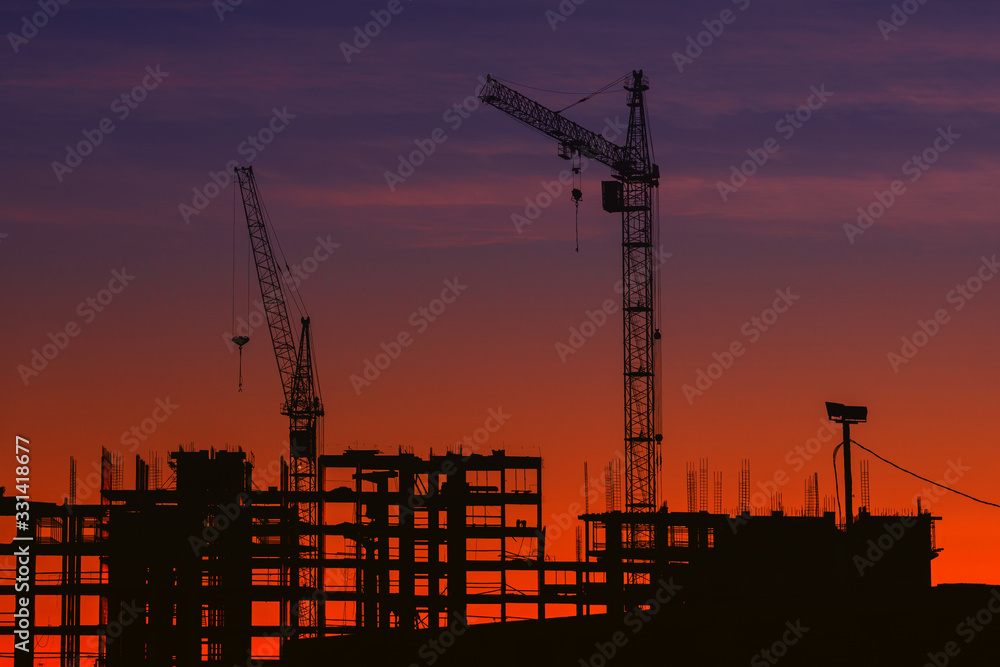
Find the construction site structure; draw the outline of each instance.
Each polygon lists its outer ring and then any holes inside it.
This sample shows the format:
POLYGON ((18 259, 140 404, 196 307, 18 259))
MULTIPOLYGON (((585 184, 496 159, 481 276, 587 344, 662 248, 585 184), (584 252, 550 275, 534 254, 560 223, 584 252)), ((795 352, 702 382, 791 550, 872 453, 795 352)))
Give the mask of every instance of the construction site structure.
MULTIPOLYGON (((58 656, 63 667, 95 662, 102 667, 189 666, 275 663, 280 648, 284 665, 332 664, 341 647, 336 637, 497 624, 520 620, 598 614, 621 616, 647 601, 667 582, 678 588, 677 603, 701 609, 742 599, 762 606, 852 604, 868 595, 904 600, 930 590, 930 562, 937 554, 931 513, 871 515, 862 508, 848 533, 832 513, 793 515, 761 508, 735 515, 704 512, 611 512, 581 515, 584 531, 575 531, 575 517, 559 512, 544 526, 542 460, 536 457, 456 451, 430 456, 351 449, 317 458, 319 486, 310 498, 293 489, 294 476, 283 456, 261 467, 243 450, 181 450, 169 454, 171 474, 162 486, 151 485, 152 467, 137 455, 133 489, 124 489, 124 460, 116 452, 101 452, 100 501, 89 504, 33 502, 30 532, 36 542, 30 570, 33 645, 31 659, 58 656), (293 572, 303 533, 317 536, 322 544, 324 581, 303 590, 293 572), (279 613, 305 597, 315 600, 323 626, 301 629, 279 613), (550 545, 579 535, 582 543, 580 560, 558 561, 547 554, 550 545), (297 506, 305 500, 324 504, 324 522, 310 525, 297 520, 297 506), (892 547, 872 563, 865 550, 898 524, 892 547), (655 547, 634 554, 627 537, 640 529, 654 533, 655 547)), ((0 578, 0 594, 13 596, 18 568, 6 568, 0 578)), ((0 498, 0 516, 14 519, 15 498, 0 498)), ((2 632, 10 638, 16 624, 5 619, 2 632)), ((13 557, 17 543, 9 542, 0 555, 13 557)))

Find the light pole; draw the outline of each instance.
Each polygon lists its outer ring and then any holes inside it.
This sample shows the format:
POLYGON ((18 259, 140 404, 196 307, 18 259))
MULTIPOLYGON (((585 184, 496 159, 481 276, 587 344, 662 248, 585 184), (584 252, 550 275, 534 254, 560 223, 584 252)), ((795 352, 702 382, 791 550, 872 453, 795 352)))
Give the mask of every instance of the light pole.
POLYGON ((845 501, 846 528, 849 532, 853 524, 852 482, 850 450, 850 424, 866 423, 868 410, 866 406, 848 406, 837 403, 825 402, 829 419, 843 425, 844 469, 846 503, 845 501))

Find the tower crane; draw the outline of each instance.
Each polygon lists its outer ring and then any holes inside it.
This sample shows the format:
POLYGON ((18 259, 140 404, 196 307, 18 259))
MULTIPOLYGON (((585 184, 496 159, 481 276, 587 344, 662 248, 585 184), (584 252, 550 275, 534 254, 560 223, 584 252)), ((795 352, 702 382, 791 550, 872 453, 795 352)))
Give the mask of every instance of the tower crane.
MULTIPOLYGON (((658 449, 662 440, 660 406, 658 401, 659 331, 658 292, 653 259, 658 232, 654 214, 654 188, 658 187, 659 169, 653 162, 647 122, 644 94, 649 82, 639 70, 624 78, 629 116, 625 143, 621 147, 601 134, 589 130, 519 93, 490 76, 480 92, 480 99, 559 142, 559 155, 566 159, 582 156, 596 160, 612 168, 614 180, 602 182, 603 208, 609 212, 621 212, 622 221, 625 443, 626 451, 626 512, 642 513, 655 511, 658 505, 657 474, 660 462, 658 449)), ((652 547, 652 523, 638 519, 627 523, 627 543, 632 554, 652 547)), ((629 573, 629 583, 642 583, 635 571, 629 573)))
MULTIPOLYGON (((235 167, 235 178, 241 193, 261 295, 282 385, 284 402, 280 413, 289 418, 289 449, 292 514, 297 517, 297 525, 293 527, 294 553, 287 571, 291 584, 297 588, 298 599, 281 609, 282 625, 286 627, 289 615, 300 636, 315 635, 324 624, 323 611, 315 593, 322 580, 322 571, 318 537, 316 529, 320 522, 321 504, 316 502, 317 480, 317 455, 322 431, 320 427, 324 409, 317 391, 318 384, 313 363, 309 317, 302 317, 299 344, 295 346, 280 274, 267 230, 266 211, 262 206, 251 167, 235 167)), ((241 348, 249 339, 243 335, 232 339, 241 348)))

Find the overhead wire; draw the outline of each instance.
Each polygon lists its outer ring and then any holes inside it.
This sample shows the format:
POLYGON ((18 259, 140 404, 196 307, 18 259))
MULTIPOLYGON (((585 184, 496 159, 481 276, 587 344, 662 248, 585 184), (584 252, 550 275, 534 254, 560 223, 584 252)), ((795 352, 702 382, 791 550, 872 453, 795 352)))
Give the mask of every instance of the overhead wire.
POLYGON ((842 513, 839 490, 839 480, 837 470, 836 458, 837 452, 843 445, 843 443, 839 443, 833 450, 833 464, 835 483, 835 492, 837 500, 838 512, 838 523, 839 523, 842 513))
POLYGON ((901 471, 921 480, 952 492, 981 504, 1000 508, 1000 504, 980 499, 943 484, 936 482, 911 471, 883 457, 851 438, 851 442, 874 456, 884 462, 896 468, 901 471))

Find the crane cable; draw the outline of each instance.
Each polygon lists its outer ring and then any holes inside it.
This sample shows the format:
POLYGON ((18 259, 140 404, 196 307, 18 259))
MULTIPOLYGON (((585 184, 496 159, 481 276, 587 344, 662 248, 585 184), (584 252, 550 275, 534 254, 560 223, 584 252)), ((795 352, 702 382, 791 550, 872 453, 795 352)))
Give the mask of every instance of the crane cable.
POLYGON ((582 198, 582 193, 581 156, 578 150, 573 152, 573 165, 572 169, 574 185, 571 193, 575 206, 575 228, 576 244, 575 251, 579 253, 579 205, 582 198))
POLYGON ((269 236, 273 240, 276 247, 276 261, 280 260, 280 265, 284 266, 287 272, 285 282, 286 287, 291 291, 292 303, 300 317, 309 317, 309 313, 301 296, 298 292, 298 288, 291 284, 292 273, 287 261, 286 257, 272 222, 265 203, 258 193, 258 199, 260 203, 262 218, 265 224, 269 229, 269 236))
MULTIPOLYGON (((653 325, 654 329, 653 335, 654 391, 655 400, 654 405, 654 435, 660 435, 660 442, 654 441, 654 475, 662 466, 660 446, 662 442, 663 431, 662 392, 662 345, 660 345, 662 324, 662 294, 660 273, 663 268, 662 262, 670 255, 660 255, 663 251, 660 238, 660 194, 658 181, 654 181, 652 191, 653 195, 651 203, 653 213, 651 223, 652 280, 654 311, 653 325)), ((655 146, 643 94, 643 126, 645 130, 651 159, 650 170, 657 164, 655 153, 655 146)), ((659 505, 660 484, 656 483, 656 501, 659 505)))
MULTIPOLYGON (((232 232, 233 236, 232 243, 232 319, 231 330, 233 333, 233 342, 237 344, 239 353, 238 392, 242 392, 243 377, 242 374, 242 354, 243 338, 236 330, 236 321, 235 317, 236 303, 236 250, 237 242, 236 219, 236 189, 239 187, 237 178, 234 178, 233 198, 232 207, 232 232)), ((247 320, 249 326, 249 316, 247 320)))
POLYGON ((597 95, 612 92, 610 89, 614 86, 627 80, 629 75, 623 75, 605 86, 591 93, 587 94, 583 97, 575 102, 561 109, 555 111, 555 113, 560 114, 569 109, 592 98, 597 95))
MULTIPOLYGON (((575 151, 573 155, 573 163, 574 187, 572 190, 572 196, 575 206, 575 251, 579 253, 579 205, 582 198, 582 192, 581 157, 579 151, 575 151)), ((612 92, 611 88, 616 85, 625 81, 628 75, 624 75, 614 81, 595 91, 586 95, 575 102, 561 109, 555 111, 556 114, 560 114, 569 109, 592 98, 597 95, 612 92)))
MULTIPOLYGON (((292 303, 300 317, 310 317, 307 307, 298 289, 292 282, 293 276, 265 203, 258 193, 258 199, 261 209, 262 219, 265 225, 269 230, 269 237, 273 240, 276 247, 276 253, 275 261, 284 266, 287 273, 285 277, 285 286, 291 293, 292 303)), ((321 403, 322 401, 322 389, 318 375, 314 375, 315 388, 321 403)), ((317 353, 315 347, 311 347, 310 352, 312 356, 314 366, 318 365, 317 353)), ((248 263, 248 276, 249 274, 249 261, 248 263)))
POLYGON ((236 191, 239 186, 238 177, 234 176, 232 215, 232 232, 233 236, 232 247, 232 334, 232 342, 237 345, 239 353, 239 369, 238 392, 242 392, 243 377, 242 372, 242 346, 249 342, 250 300, 250 247, 248 242, 247 273, 247 281, 246 316, 247 330, 246 334, 240 334, 236 329, 235 311, 236 307, 236 264, 237 230, 236 220, 237 214, 236 191))
MULTIPOLYGON (((578 104, 588 100, 597 95, 618 92, 610 89, 617 84, 626 81, 629 75, 624 75, 614 81, 591 93, 587 93, 560 91, 530 86, 493 76, 492 78, 496 81, 516 87, 563 95, 584 95, 584 97, 570 105, 554 112, 554 113, 559 114, 578 104)), ((518 117, 514 117, 516 121, 520 123, 533 132, 548 139, 553 138, 548 134, 541 130, 534 125, 518 117)))
MULTIPOLYGON (((491 77, 500 82, 523 88, 544 92, 563 95, 587 95, 592 96, 599 93, 572 92, 570 91, 561 91, 543 88, 531 86, 494 76, 491 77)), ((606 88, 618 82, 616 81, 604 87, 606 88)), ((623 76, 618 81, 623 80, 627 77, 623 76)))
POLYGON ((232 315, 231 330, 235 335, 236 284, 236 268, 235 264, 236 258, 236 186, 233 190, 232 213, 232 315))

